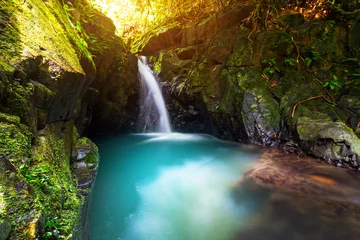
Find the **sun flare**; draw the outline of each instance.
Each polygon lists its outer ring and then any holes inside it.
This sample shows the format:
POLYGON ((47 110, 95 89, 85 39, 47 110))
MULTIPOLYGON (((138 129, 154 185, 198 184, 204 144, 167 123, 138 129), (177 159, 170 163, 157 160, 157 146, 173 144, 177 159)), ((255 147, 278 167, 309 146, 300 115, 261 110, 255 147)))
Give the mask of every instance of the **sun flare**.
POLYGON ((117 29, 117 34, 124 37, 126 39, 131 37, 135 34, 142 35, 147 32, 166 24, 167 22, 182 21, 179 19, 198 19, 209 13, 227 5, 230 2, 226 0, 149 0, 145 1, 137 0, 88 0, 96 8, 112 19, 117 29))

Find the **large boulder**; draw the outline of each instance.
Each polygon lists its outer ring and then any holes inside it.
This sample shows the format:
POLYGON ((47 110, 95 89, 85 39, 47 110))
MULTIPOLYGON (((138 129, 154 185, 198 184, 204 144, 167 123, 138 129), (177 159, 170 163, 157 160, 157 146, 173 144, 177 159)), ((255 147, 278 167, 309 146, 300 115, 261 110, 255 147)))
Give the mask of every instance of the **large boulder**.
POLYGON ((253 67, 228 67, 227 70, 222 70, 221 74, 223 82, 227 82, 227 87, 223 89, 223 94, 219 106, 220 110, 227 112, 239 119, 238 121, 244 125, 249 141, 254 143, 274 146, 277 145, 280 128, 280 110, 279 105, 268 90, 268 82, 262 75, 260 69, 253 67))
POLYGON ((360 148, 360 140, 351 129, 341 122, 334 122, 323 120, 315 120, 305 117, 300 117, 297 121, 297 130, 302 148, 307 151, 311 155, 329 160, 334 160, 343 161, 356 168, 359 164, 360 148))

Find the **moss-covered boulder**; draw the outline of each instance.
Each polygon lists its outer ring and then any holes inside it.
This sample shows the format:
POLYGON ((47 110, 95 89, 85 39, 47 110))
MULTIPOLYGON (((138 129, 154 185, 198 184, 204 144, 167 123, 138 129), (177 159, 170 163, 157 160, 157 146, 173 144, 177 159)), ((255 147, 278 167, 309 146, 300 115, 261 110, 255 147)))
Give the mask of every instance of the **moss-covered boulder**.
POLYGON ((226 65, 230 67, 240 67, 250 65, 250 56, 252 49, 251 43, 250 42, 248 38, 251 30, 247 28, 241 28, 237 34, 237 40, 235 44, 233 49, 233 53, 228 56, 227 60, 226 65))
MULTIPOLYGON (((7 236, 11 239, 34 239, 41 231, 44 225, 43 218, 43 213, 33 188, 24 178, 21 173, 22 167, 18 168, 5 158, 0 156, 0 225, 0 233, 1 237, 7 236)), ((6 237, 0 239, 8 239, 6 237)))
POLYGON ((271 145, 276 143, 280 129, 280 118, 279 105, 272 96, 268 90, 268 85, 267 80, 262 77, 261 71, 255 68, 249 69, 239 68, 236 77, 238 86, 241 88, 244 93, 242 105, 242 118, 249 137, 253 141, 257 143, 271 145))
POLYGON ((78 139, 75 146, 76 150, 76 156, 74 161, 72 164, 73 173, 77 176, 78 182, 78 187, 82 190, 84 195, 87 195, 90 190, 96 174, 98 168, 99 160, 99 154, 97 146, 89 139, 85 137, 78 139))
POLYGON ((316 157, 320 157, 325 159, 340 160, 344 161, 355 167, 359 166, 360 146, 360 140, 354 133, 351 128, 347 127, 343 122, 335 122, 320 120, 314 120, 304 117, 302 117, 297 120, 297 131, 302 144, 303 148, 316 157))

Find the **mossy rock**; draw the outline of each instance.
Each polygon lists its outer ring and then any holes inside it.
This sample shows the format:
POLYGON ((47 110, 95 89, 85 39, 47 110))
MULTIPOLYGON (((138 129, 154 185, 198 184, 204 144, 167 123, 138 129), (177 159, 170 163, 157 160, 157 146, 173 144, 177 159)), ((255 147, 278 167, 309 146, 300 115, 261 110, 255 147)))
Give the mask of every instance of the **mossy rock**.
POLYGON ((34 91, 33 98, 35 102, 35 106, 39 108, 45 109, 49 108, 55 96, 55 95, 52 91, 42 84, 38 82, 33 81, 30 83, 32 83, 34 87, 34 91))
POLYGON ((24 174, 27 179, 35 174, 32 184, 44 210, 45 224, 44 234, 42 238, 46 237, 63 238, 69 237, 73 233, 74 229, 78 224, 80 220, 81 207, 85 200, 79 193, 76 176, 72 174, 71 167, 71 153, 70 149, 74 138, 73 123, 70 121, 66 123, 59 122, 52 124, 48 124, 45 129, 39 131, 39 136, 33 149, 33 156, 30 163, 24 170, 24 174))
POLYGON ((29 131, 27 127, 23 125, 16 122, 17 118, 13 116, 9 116, 6 118, 16 121, 14 123, 4 122, 0 122, 0 156, 4 156, 10 159, 15 166, 19 167, 23 160, 31 157, 31 143, 32 135, 29 131))
POLYGON ((235 44, 233 49, 233 53, 229 56, 227 62, 226 61, 226 66, 233 67, 238 67, 245 66, 250 64, 250 55, 252 50, 251 48, 251 44, 248 38, 250 34, 250 29, 244 28, 240 28, 239 33, 237 35, 237 40, 235 44))
POLYGON ((33 84, 27 84, 23 85, 17 82, 13 82, 7 92, 7 96, 3 102, 4 106, 5 104, 4 111, 10 114, 20 117, 22 123, 28 126, 32 126, 32 129, 34 129, 34 123, 36 122, 35 117, 35 110, 32 105, 31 98, 34 92, 33 84))
POLYGON ((34 239, 43 225, 39 218, 42 214, 42 211, 33 188, 30 185, 24 178, 18 169, 11 162, 5 158, 0 156, 0 203, 1 207, 0 211, 0 235, 9 235, 9 231, 11 229, 9 239, 34 239))
POLYGON ((287 33, 283 31, 275 30, 277 31, 265 31, 259 34, 259 35, 256 41, 258 41, 267 44, 262 46, 261 60, 265 60, 270 58, 271 54, 270 55, 269 50, 273 51, 277 54, 281 55, 282 56, 288 56, 292 54, 295 50, 296 48, 294 43, 292 40, 291 36, 287 33))
POLYGON ((77 177, 79 186, 83 195, 87 195, 89 193, 97 171, 99 162, 99 154, 97 146, 89 139, 85 137, 81 137, 83 138, 78 139, 76 145, 77 156, 76 160, 72 165, 73 174, 77 177))
POLYGON ((89 138, 83 137, 79 139, 78 140, 76 144, 76 148, 78 151, 77 160, 79 160, 83 161, 87 163, 98 164, 99 156, 98 152, 98 148, 89 138))
MULTIPOLYGON (((315 120, 304 117, 297 118, 297 130, 300 141, 304 142, 303 147, 313 155, 319 157, 327 159, 351 161, 359 161, 358 157, 360 156, 360 140, 353 131, 342 122, 334 122, 323 120, 315 120)), ((357 166, 358 162, 356 162, 357 166)))
POLYGON ((237 82, 236 76, 237 72, 237 68, 232 68, 230 67, 226 69, 222 69, 220 74, 221 82, 221 95, 219 103, 217 107, 219 111, 226 113, 230 115, 235 115, 236 113, 240 113, 242 104, 243 96, 241 89, 239 89, 237 82))
MULTIPOLYGON (((277 84, 272 90, 273 94, 280 100, 280 105, 281 111, 284 116, 291 116, 294 106, 301 101, 308 99, 315 96, 320 96, 322 93, 322 87, 319 83, 314 80, 312 75, 302 74, 297 71, 287 71, 277 84)), ((316 109, 319 105, 319 102, 322 103, 322 98, 318 98, 313 100, 307 101, 303 103, 296 109, 295 114, 296 117, 305 116, 309 117, 316 118, 317 113, 316 109), (309 111, 305 110, 308 109, 309 111)))
POLYGON ((263 78, 261 69, 253 67, 251 68, 240 67, 238 68, 229 68, 221 73, 223 81, 228 81, 227 93, 223 96, 218 109, 229 112, 232 116, 237 115, 241 118, 250 141, 255 143, 271 145, 276 144, 278 135, 280 128, 280 116, 279 105, 270 93, 267 80, 263 78))

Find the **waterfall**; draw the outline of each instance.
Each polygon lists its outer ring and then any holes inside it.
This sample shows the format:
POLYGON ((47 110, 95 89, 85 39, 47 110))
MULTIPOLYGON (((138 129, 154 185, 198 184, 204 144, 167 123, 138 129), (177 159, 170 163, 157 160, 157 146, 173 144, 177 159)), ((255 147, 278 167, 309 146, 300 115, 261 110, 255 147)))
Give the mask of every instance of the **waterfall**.
POLYGON ((139 122, 140 122, 143 132, 156 131, 156 132, 171 133, 171 128, 169 118, 165 103, 157 80, 153 72, 147 64, 146 57, 142 56, 138 60, 138 67, 141 83, 140 110, 139 122), (157 127, 154 130, 154 124, 157 127))

